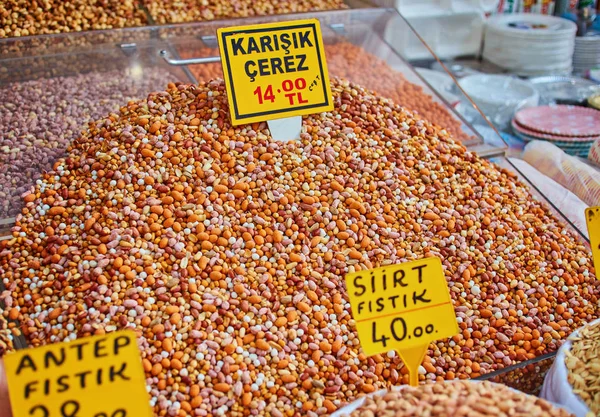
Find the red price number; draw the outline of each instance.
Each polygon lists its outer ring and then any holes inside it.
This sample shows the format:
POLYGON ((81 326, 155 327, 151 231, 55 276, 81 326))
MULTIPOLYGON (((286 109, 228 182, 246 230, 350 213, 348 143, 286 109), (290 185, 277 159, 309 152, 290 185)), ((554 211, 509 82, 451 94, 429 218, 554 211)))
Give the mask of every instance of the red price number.
MULTIPOLYGON (((307 84, 305 78, 298 78, 295 80, 285 80, 283 81, 280 89, 277 89, 277 93, 284 92, 284 96, 288 99, 290 105, 303 104, 309 101, 302 98, 302 90, 306 89, 307 84)), ((267 100, 273 103, 277 99, 272 85, 268 85, 264 90, 259 86, 254 90, 253 94, 257 96, 259 104, 263 104, 267 100)))

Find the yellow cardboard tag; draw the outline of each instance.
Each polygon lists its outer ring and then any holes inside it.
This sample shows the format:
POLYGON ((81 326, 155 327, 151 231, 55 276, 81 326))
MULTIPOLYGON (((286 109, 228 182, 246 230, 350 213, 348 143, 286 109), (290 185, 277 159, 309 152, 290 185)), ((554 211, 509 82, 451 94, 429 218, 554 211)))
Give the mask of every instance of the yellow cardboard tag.
POLYGON ((319 20, 315 19, 294 21, 224 28, 217 29, 217 35, 233 125, 263 121, 333 110, 332 98, 319 20))
POLYGON ((586 219, 592 252, 593 259, 595 271, 597 279, 600 279, 600 206, 595 207, 591 207, 586 209, 586 219))
POLYGON ((359 338, 364 352, 369 356, 393 350, 397 350, 411 373, 411 385, 418 382, 417 370, 423 359, 430 342, 455 335, 459 332, 454 309, 440 259, 435 256, 405 263, 352 273, 346 275, 346 283, 359 338))
POLYGON ((123 331, 100 336, 89 337, 66 343, 58 343, 31 349, 20 350, 4 358, 13 417, 119 417, 152 416, 141 358, 136 341, 136 334, 131 331, 123 331))

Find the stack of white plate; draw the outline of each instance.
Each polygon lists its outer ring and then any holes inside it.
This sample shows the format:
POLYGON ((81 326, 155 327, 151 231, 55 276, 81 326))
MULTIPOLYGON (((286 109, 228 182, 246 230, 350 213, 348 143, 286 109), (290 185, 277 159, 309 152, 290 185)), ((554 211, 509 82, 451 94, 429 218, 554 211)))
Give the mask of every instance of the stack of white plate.
POLYGON ((574 72, 577 73, 586 73, 589 69, 600 68, 600 33, 594 32, 582 37, 577 37, 575 40, 575 48, 573 60, 574 72))
POLYGON ((577 27, 575 23, 568 20, 551 16, 530 14, 496 15, 487 21, 483 54, 484 58, 496 65, 522 76, 534 76, 558 74, 570 74, 572 70, 572 63, 577 27))

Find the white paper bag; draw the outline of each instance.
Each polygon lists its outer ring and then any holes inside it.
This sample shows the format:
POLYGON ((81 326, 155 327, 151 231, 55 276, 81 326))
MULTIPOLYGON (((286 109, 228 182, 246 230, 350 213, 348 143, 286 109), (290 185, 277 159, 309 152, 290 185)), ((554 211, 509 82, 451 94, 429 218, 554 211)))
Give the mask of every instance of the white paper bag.
MULTIPOLYGON (((573 393, 573 389, 568 380, 568 370, 565 364, 566 351, 571 349, 572 344, 571 341, 566 341, 561 347, 558 352, 554 363, 547 374, 539 397, 564 407, 570 411, 578 417, 585 417, 590 411, 586 405, 578 396, 573 393)), ((594 324, 600 322, 600 319, 590 322, 588 325, 594 324)), ((573 335, 578 334, 579 330, 573 333, 573 335)))

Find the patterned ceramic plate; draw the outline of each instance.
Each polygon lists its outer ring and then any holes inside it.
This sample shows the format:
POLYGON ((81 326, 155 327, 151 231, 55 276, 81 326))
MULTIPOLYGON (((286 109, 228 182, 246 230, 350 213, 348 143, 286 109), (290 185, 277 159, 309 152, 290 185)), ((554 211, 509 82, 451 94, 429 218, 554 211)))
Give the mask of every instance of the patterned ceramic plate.
POLYGON ((533 130, 527 128, 521 125, 514 118, 511 123, 513 130, 520 133, 534 138, 539 139, 555 142, 560 142, 576 144, 581 143, 590 143, 597 139, 600 139, 600 136, 588 136, 584 137, 564 136, 543 133, 533 130))
MULTIPOLYGON (((553 141, 547 141, 557 146, 565 152, 570 155, 582 157, 587 158, 590 152, 590 149, 594 142, 584 142, 578 143, 553 141)), ((527 142, 538 140, 546 141, 547 140, 539 138, 528 136, 523 134, 518 131, 515 131, 515 135, 524 141, 527 142)))
POLYGON ((524 109, 516 113, 515 120, 520 126, 533 131, 558 136, 577 137, 600 136, 600 111, 583 107, 563 105, 556 105, 554 106, 541 106, 524 109))

